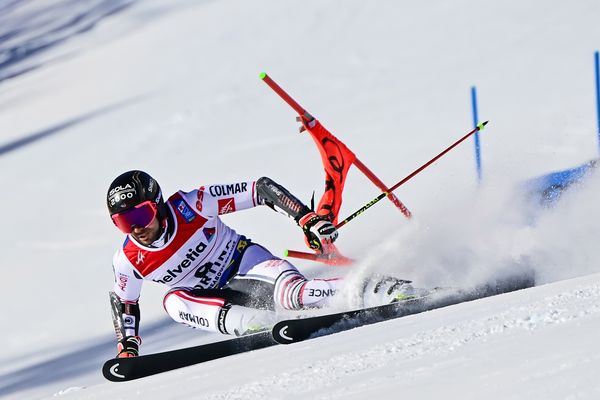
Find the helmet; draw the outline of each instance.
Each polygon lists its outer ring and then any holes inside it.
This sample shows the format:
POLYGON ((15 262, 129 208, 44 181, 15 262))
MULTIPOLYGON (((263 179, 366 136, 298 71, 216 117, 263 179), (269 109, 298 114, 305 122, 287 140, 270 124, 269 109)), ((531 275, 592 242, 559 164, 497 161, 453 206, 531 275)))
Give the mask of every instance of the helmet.
POLYGON ((157 181, 153 179, 150 175, 142 171, 136 170, 131 170, 120 175, 110 184, 107 194, 107 204, 109 212, 113 220, 118 227, 123 230, 118 221, 117 214, 131 214, 135 217, 134 209, 141 204, 151 204, 160 221, 166 215, 165 210, 165 205, 163 200, 162 193, 157 181), (128 213, 123 212, 132 210, 128 213))

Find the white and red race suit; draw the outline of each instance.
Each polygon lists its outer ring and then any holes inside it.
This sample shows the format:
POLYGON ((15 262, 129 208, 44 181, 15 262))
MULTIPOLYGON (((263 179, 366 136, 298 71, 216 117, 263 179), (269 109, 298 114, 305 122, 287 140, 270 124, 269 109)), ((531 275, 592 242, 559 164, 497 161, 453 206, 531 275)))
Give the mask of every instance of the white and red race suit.
MULTIPOLYGON (((114 292, 123 305, 137 305, 143 281, 149 280, 171 287, 164 300, 165 309, 174 320, 196 328, 224 333, 244 332, 254 316, 247 306, 273 310, 277 307, 292 309, 323 306, 336 291, 336 280, 308 280, 289 262, 274 256, 263 247, 252 242, 223 223, 219 216, 263 204, 279 208, 296 221, 310 209, 283 188, 268 178, 261 178, 255 181, 205 186, 189 192, 179 191, 168 198, 162 222, 163 228, 161 236, 152 245, 144 246, 129 234, 113 258, 115 279, 114 292), (252 297, 266 299, 269 303, 254 307, 252 297)), ((139 312, 129 313, 126 306, 117 311, 122 325, 121 332, 117 332, 117 337, 138 335, 139 312)))

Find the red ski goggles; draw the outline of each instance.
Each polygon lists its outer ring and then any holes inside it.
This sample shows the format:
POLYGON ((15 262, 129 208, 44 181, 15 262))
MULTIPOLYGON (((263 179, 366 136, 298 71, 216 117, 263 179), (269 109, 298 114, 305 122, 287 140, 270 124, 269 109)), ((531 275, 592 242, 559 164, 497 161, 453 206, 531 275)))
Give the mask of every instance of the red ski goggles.
POLYGON ((114 224, 124 233, 129 234, 133 231, 134 227, 140 227, 144 228, 151 224, 157 214, 157 205, 149 200, 139 204, 133 208, 120 213, 115 214, 111 216, 114 224))

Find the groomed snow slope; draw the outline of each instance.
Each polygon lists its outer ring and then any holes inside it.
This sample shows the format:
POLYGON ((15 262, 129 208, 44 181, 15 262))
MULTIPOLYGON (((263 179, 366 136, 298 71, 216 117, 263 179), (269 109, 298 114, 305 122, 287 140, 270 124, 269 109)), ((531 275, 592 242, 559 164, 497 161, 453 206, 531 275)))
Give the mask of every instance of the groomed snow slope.
POLYGON ((344 399, 385 398, 392 396, 429 399, 442 397, 453 399, 538 399, 597 398, 600 394, 598 376, 600 357, 597 330, 600 323, 600 274, 585 277, 416 315, 294 345, 267 349, 221 360, 139 382, 122 385, 103 385, 87 389, 79 394, 84 399, 125 398, 124 393, 142 398, 168 398, 245 399, 253 398, 300 399, 344 399))
MULTIPOLYGON (((599 46, 598 1, 433 1, 413 3, 393 1, 305 1, 301 5, 286 1, 82 1, 37 1, 2 1, 0 48, 30 54, 22 60, 5 50, 0 60, 6 79, 0 82, 0 178, 3 211, 2 252, 0 391, 1 398, 219 398, 362 398, 383 394, 430 398, 597 398, 600 394, 598 353, 600 262, 597 247, 600 193, 597 174, 567 194, 558 206, 535 216, 515 195, 515 187, 525 179, 554 170, 575 166, 597 156, 593 53, 599 46), (350 272, 296 263, 308 275, 347 275, 350 284, 373 271, 392 273, 424 286, 475 283, 507 267, 525 264, 535 268, 544 286, 360 329, 288 347, 272 348, 121 385, 106 383, 100 375, 100 364, 115 352, 107 295, 112 285, 111 255, 122 239, 106 215, 104 197, 107 184, 124 169, 143 168, 156 177, 166 193, 209 184, 271 176, 305 200, 322 189, 322 170, 312 141, 297 132, 293 112, 257 78, 265 70, 359 155, 386 183, 393 184, 472 128, 469 87, 478 85, 481 118, 491 120, 483 135, 484 184, 476 185, 471 142, 459 147, 396 192, 416 216, 410 223, 386 201, 343 228, 338 246, 360 261, 350 272), (43 51, 25 51, 34 48, 33 29, 54 44, 43 51), (65 25, 43 15, 63 15, 65 25)), ((142 297, 144 353, 219 339, 170 323, 160 305, 165 288, 148 283, 142 297)), ((293 223, 265 208, 225 216, 226 222, 279 254, 286 248, 303 248, 302 236, 293 223)), ((353 170, 347 184, 343 214, 349 213, 378 194, 374 187, 353 170)), ((355 299, 342 295, 336 307, 351 307, 355 299)))

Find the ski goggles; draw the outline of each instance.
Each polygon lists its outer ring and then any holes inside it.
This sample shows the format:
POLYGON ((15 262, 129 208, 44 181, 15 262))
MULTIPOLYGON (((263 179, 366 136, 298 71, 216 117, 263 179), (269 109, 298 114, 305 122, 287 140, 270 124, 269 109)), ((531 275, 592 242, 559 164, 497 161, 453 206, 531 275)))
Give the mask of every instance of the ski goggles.
POLYGON ((124 233, 129 234, 133 231, 134 227, 140 227, 145 228, 152 223, 157 214, 157 205, 149 200, 136 205, 135 207, 120 213, 115 214, 111 216, 114 224, 124 233))

